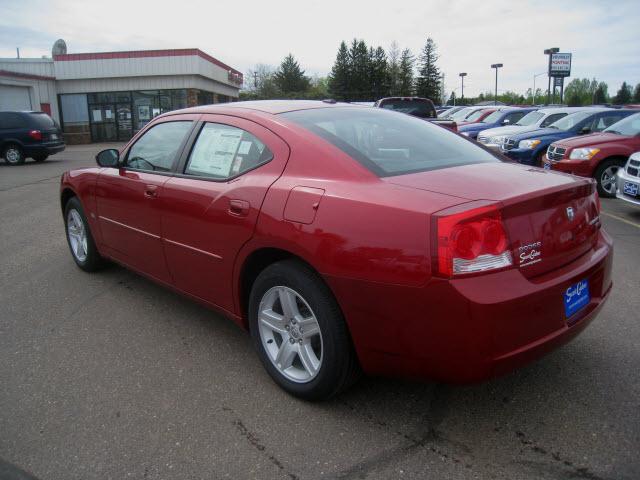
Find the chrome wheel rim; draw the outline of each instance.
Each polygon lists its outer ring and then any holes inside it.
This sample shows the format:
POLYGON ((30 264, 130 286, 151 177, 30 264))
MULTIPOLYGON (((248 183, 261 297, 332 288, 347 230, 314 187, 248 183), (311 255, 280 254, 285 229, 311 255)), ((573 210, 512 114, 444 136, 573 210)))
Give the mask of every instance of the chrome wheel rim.
POLYGON ((87 238, 85 226, 79 213, 76 209, 71 209, 68 214, 67 219, 67 233, 72 253, 77 260, 82 263, 87 259, 87 238))
POLYGON ((620 167, 618 166, 610 166, 604 170, 601 176, 600 182, 602 187, 607 193, 611 194, 615 193, 616 189, 616 174, 620 167))
POLYGON ((8 148, 10 149, 6 150, 5 157, 6 161, 10 163, 15 163, 19 162, 21 157, 20 152, 18 149, 14 148, 8 148))
POLYGON ((263 348, 272 363, 279 373, 289 380, 299 383, 307 383, 316 377, 321 368, 323 356, 323 341, 319 324, 313 311, 301 295, 289 287, 281 286, 275 286, 268 290, 262 297, 258 311, 258 324, 260 337, 263 348))

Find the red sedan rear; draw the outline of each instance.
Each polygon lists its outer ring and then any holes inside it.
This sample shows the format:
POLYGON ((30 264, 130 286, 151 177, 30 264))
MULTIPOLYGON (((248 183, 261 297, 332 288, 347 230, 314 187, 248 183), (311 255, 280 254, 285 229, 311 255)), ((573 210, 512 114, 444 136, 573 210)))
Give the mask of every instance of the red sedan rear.
POLYGON ((321 102, 267 101, 201 107, 168 113, 156 118, 121 151, 107 150, 97 156, 100 167, 70 171, 62 176, 61 197, 68 242, 76 264, 90 272, 110 259, 227 314, 250 333, 264 366, 275 381, 290 393, 309 399, 326 398, 348 387, 360 372, 458 382, 478 381, 512 370, 574 337, 594 318, 611 290, 612 244, 599 222, 599 204, 593 181, 504 162, 467 139, 416 118, 385 110, 321 102))

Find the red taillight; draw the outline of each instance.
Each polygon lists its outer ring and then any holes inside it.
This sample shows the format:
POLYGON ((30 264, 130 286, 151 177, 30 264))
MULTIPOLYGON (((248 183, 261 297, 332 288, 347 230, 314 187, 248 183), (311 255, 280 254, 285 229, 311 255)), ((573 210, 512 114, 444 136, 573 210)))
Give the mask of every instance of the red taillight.
POLYGON ((433 263, 434 270, 441 275, 448 277, 504 268, 512 265, 512 257, 508 239, 498 205, 481 202, 472 202, 478 207, 460 211, 465 205, 439 212, 434 217, 433 226, 435 230, 434 237, 434 252, 436 256, 433 263))
POLYGON ((38 130, 32 130, 29 132, 29 136, 35 140, 41 141, 42 139, 42 132, 38 130))

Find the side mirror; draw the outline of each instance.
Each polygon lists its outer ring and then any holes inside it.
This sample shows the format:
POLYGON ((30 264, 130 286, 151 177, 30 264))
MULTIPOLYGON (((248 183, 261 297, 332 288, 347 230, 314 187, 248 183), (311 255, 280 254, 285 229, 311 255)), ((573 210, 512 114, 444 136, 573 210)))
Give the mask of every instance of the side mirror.
POLYGON ((591 133, 591 130, 589 126, 586 126, 582 128, 579 133, 582 134, 587 134, 591 133))
POLYGON ((95 158, 98 165, 102 167, 113 168, 118 166, 119 156, 119 151, 116 149, 107 149, 98 153, 95 158))
POLYGON ((509 125, 511 123, 509 119, 505 119, 504 121, 503 119, 502 125, 509 125))

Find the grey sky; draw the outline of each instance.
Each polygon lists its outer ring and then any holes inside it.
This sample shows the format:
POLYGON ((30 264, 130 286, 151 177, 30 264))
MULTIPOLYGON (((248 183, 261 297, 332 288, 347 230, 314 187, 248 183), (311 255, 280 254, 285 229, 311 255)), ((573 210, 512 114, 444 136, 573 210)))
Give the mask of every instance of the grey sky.
MULTIPOLYGON (((547 70, 543 48, 556 47, 573 54, 572 77, 593 77, 608 82, 611 94, 616 92, 623 80, 633 84, 640 83, 640 0, 598 1, 437 0, 383 1, 310 0, 286 1, 245 0, 238 2, 195 1, 165 2, 123 1, 0 0, 0 57, 14 57, 16 47, 20 47, 22 56, 50 55, 51 46, 57 38, 65 38, 70 53, 119 50, 197 47, 244 72, 256 63, 278 64, 287 53, 292 52, 309 74, 325 75, 330 71, 340 41, 361 38, 369 45, 388 47, 395 40, 401 48, 408 47, 417 55, 429 35, 439 47, 439 66, 445 74, 447 92, 459 87, 458 72, 466 71, 465 94, 474 95, 493 88, 492 63, 501 62, 499 90, 509 89, 523 92, 533 84, 533 75, 547 70)), ((537 87, 546 81, 540 76, 537 87)))

